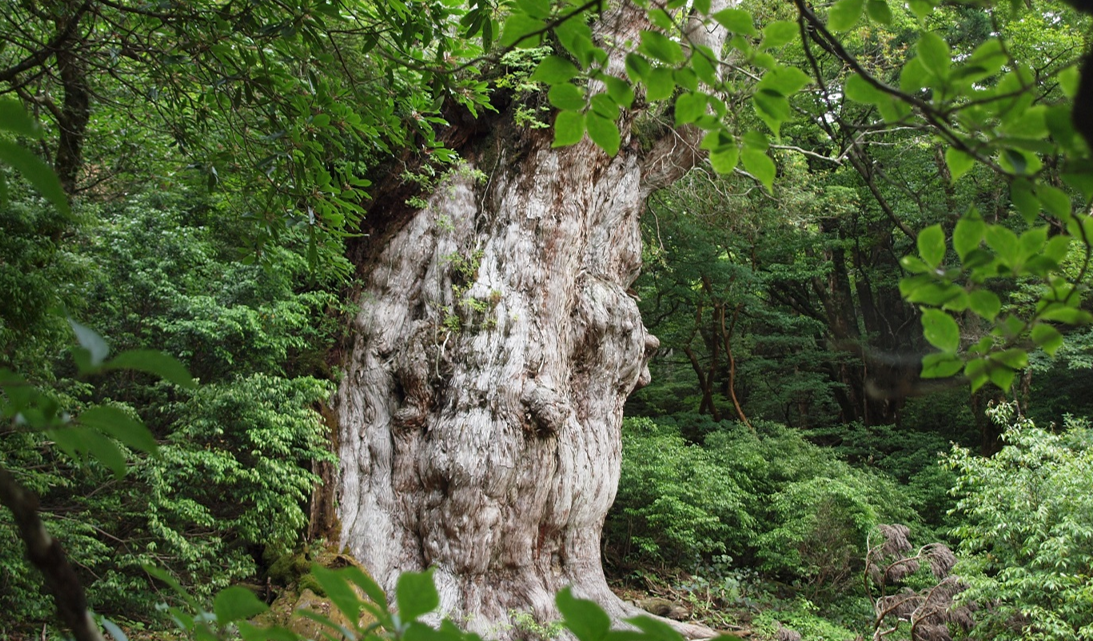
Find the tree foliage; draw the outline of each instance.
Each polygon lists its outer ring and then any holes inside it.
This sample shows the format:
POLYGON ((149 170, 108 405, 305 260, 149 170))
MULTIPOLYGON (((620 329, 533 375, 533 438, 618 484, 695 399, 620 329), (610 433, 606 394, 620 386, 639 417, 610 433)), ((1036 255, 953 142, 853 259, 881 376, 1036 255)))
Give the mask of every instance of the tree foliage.
POLYGON ((958 447, 946 459, 958 475, 956 509, 963 522, 954 530, 960 541, 961 564, 955 570, 969 586, 962 599, 982 606, 974 637, 985 639, 1082 639, 1092 635, 1090 569, 1093 565, 1093 508, 1090 504, 1093 474, 1093 435, 1085 419, 1069 418, 1059 434, 1035 426, 1029 419, 1017 415, 1013 404, 1000 404, 990 411, 992 419, 1006 426, 1003 435, 1005 446, 992 458, 980 458, 958 447))

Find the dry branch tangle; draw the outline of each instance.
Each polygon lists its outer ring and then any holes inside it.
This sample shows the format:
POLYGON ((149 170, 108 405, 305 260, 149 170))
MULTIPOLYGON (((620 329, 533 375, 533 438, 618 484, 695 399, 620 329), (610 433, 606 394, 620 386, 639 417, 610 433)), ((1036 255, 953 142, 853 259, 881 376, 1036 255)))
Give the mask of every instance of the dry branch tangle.
MULTIPOLYGON (((600 562, 600 533, 619 478, 622 409, 626 397, 649 377, 647 362, 659 342, 643 327, 637 307, 626 291, 640 270, 641 246, 638 223, 645 196, 660 183, 676 178, 697 160, 689 132, 666 132, 670 138, 643 155, 629 140, 630 113, 622 118, 623 151, 611 159, 586 141, 565 149, 551 149, 548 136, 497 132, 496 158, 471 157, 470 166, 450 179, 359 269, 365 284, 338 401, 341 478, 339 509, 343 541, 390 593, 399 572, 434 566, 443 610, 471 629, 497 638, 517 635, 504 627, 511 610, 530 611, 543 622, 557 618, 552 595, 570 584, 577 595, 599 601, 614 618, 636 613, 608 590, 600 562), (492 172, 486 185, 473 180, 470 169, 492 172)), ((616 43, 633 39, 643 23, 637 10, 624 8, 603 19, 616 43)), ((709 631, 692 626, 692 636, 708 636, 709 631)))

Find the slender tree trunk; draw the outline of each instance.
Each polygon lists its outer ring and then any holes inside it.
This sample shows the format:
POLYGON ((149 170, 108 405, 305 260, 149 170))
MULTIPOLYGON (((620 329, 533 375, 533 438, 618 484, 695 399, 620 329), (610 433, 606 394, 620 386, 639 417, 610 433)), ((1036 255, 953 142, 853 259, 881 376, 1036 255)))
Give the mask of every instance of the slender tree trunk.
POLYGON ((79 44, 79 24, 72 31, 69 24, 71 20, 79 20, 84 14, 83 8, 78 8, 75 1, 64 2, 64 14, 55 20, 57 34, 73 31, 74 37, 62 43, 56 52, 57 66, 64 94, 63 102, 57 117, 59 135, 54 167, 66 192, 74 194, 83 160, 82 152, 88 124, 90 120, 90 94, 87 64, 80 56, 77 49, 79 44))
MULTIPOLYGON (((521 130, 506 117, 489 137, 463 152, 468 164, 438 187, 423 210, 381 213, 391 219, 361 244, 358 266, 363 288, 336 408, 339 417, 341 472, 339 512, 343 541, 390 592, 400 572, 434 566, 443 611, 471 629, 495 637, 520 636, 504 626, 513 611, 526 611, 543 621, 557 618, 552 596, 564 586, 600 603, 616 619, 636 612, 609 591, 600 562, 600 534, 620 476, 622 406, 629 393, 649 380, 647 363, 659 343, 643 326, 635 301, 626 292, 642 266, 638 219, 647 193, 674 180, 697 161, 697 132, 670 132, 645 153, 629 133, 634 113, 622 118, 623 150, 612 159, 586 141, 571 147, 552 150, 550 132, 521 130)), ((626 6, 601 19, 614 42, 638 41, 641 12, 626 6)), ((708 636, 710 631, 691 626, 691 636, 708 636)))

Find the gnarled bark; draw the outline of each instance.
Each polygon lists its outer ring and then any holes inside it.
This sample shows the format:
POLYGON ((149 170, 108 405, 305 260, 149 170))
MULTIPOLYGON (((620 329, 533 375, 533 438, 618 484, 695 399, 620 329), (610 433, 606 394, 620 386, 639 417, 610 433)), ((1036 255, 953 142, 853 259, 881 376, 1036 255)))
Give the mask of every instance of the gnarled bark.
MULTIPOLYGON (((364 284, 337 402, 341 466, 340 517, 343 541, 390 592, 400 572, 434 566, 443 611, 471 629, 495 637, 519 636, 504 627, 512 611, 528 611, 541 620, 555 620, 554 593, 571 585, 576 595, 600 602, 614 618, 638 612, 610 593, 600 563, 600 531, 616 490, 620 468, 623 401, 637 386, 649 381, 647 362, 659 343, 643 326, 635 301, 626 292, 642 266, 638 219, 647 193, 679 175, 698 159, 693 132, 670 132, 646 154, 630 136, 631 113, 622 118, 623 150, 612 159, 586 141, 568 148, 551 149, 549 134, 521 131, 506 119, 487 142, 464 154, 469 164, 441 183, 423 209, 390 216, 391 224, 371 237, 372 250, 358 267, 364 284)), ((603 19, 615 42, 635 41, 642 22, 636 9, 624 8, 603 19)), ((693 636, 709 636, 693 625, 693 636)))

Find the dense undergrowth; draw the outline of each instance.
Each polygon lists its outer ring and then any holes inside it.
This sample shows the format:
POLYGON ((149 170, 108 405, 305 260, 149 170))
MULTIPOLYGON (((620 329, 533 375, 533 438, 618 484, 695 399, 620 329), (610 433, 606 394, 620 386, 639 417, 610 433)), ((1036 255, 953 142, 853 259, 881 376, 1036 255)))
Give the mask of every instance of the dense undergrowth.
MULTIPOLYGON (((318 479, 312 471, 315 462, 334 460, 328 448, 328 428, 317 409, 334 389, 325 357, 337 335, 338 304, 332 281, 319 281, 299 252, 283 247, 261 264, 243 265, 214 202, 178 194, 136 197, 77 209, 83 223, 74 239, 58 246, 46 224, 17 223, 50 217, 48 204, 33 198, 13 200, 0 214, 18 221, 5 226, 20 233, 6 235, 1 272, 19 268, 21 261, 41 261, 42 275, 64 285, 30 292, 51 304, 19 310, 36 318, 12 318, 8 307, 0 329, 2 365, 13 366, 47 389, 64 411, 75 414, 91 403, 105 403, 140 417, 161 445, 157 457, 131 455, 129 474, 119 480, 100 464, 78 469, 44 435, 5 425, 0 443, 0 461, 41 498, 41 516, 78 567, 95 610, 139 621, 153 621, 160 600, 143 565, 163 567, 201 598, 238 580, 259 581, 265 560, 295 548, 308 521, 307 503, 318 479), (63 319, 50 306, 63 306, 69 315, 107 336, 114 351, 154 346, 180 358, 202 385, 186 391, 138 372, 115 372, 88 380, 76 374, 67 355, 72 343, 63 319)), ((53 608, 37 574, 28 568, 8 511, 0 514, 0 636, 50 621, 53 608)))

